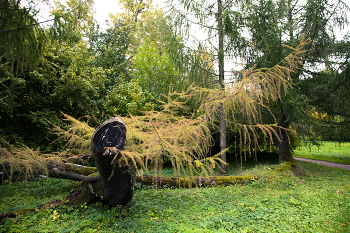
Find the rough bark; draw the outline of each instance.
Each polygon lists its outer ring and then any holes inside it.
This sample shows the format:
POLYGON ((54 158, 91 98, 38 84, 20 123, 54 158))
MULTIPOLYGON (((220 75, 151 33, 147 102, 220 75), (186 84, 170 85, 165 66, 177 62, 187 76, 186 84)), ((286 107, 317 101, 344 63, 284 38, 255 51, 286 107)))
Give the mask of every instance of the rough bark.
POLYGON ((95 162, 97 168, 100 175, 100 179, 102 183, 103 191, 103 202, 108 205, 111 206, 125 205, 131 201, 133 196, 133 189, 135 182, 135 168, 119 162, 119 150, 123 150, 126 138, 126 129, 124 124, 120 118, 115 117, 106 121, 96 129, 91 140, 91 149, 95 162))
MULTIPOLYGON (((218 41, 219 49, 218 53, 219 67, 219 83, 222 89, 225 89, 224 72, 224 50, 223 43, 224 35, 222 17, 222 4, 221 0, 217 0, 218 10, 217 18, 218 22, 218 41)), ((219 110, 220 118, 220 149, 222 153, 221 156, 221 160, 225 162, 226 162, 226 114, 225 107, 224 103, 222 103, 219 110)), ((227 166, 225 163, 221 163, 221 167, 222 173, 227 173, 227 166)))
POLYGON ((51 171, 54 175, 60 178, 68 179, 78 181, 82 181, 86 183, 90 183, 98 181, 100 179, 100 175, 93 176, 91 177, 78 174, 72 172, 62 171, 57 168, 52 168, 51 171))
POLYGON ((284 162, 292 162, 293 160, 292 154, 291 151, 289 135, 288 136, 289 123, 286 118, 284 114, 278 124, 278 131, 277 131, 279 139, 279 163, 284 162))

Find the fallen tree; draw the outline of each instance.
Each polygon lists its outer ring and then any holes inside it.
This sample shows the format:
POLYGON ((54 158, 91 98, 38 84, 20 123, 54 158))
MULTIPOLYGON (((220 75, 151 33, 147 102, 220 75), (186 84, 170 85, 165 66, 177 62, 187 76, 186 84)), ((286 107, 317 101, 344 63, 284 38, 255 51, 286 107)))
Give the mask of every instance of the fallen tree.
POLYGON ((124 205, 130 202, 133 196, 133 189, 135 181, 135 169, 132 165, 118 160, 122 157, 119 152, 124 149, 126 137, 126 127, 120 118, 115 117, 107 120, 96 129, 91 139, 90 146, 96 167, 97 168, 68 163, 61 165, 62 171, 57 167, 51 168, 51 172, 57 177, 80 181, 82 182, 75 192, 72 201, 77 202, 85 201, 90 204, 97 201, 101 201, 109 206, 113 206, 124 205))
POLYGON ((119 152, 124 149, 126 138, 126 128, 123 122, 120 118, 115 117, 107 120, 97 128, 91 138, 90 145, 93 159, 96 167, 94 167, 71 163, 71 161, 78 160, 81 162, 90 156, 80 156, 74 159, 71 157, 64 156, 57 154, 41 154, 40 151, 34 151, 24 146, 17 147, 9 145, 8 148, 0 148, 1 155, 0 158, 4 160, 0 169, 6 171, 3 174, 2 180, 7 178, 11 180, 15 177, 19 179, 26 179, 32 177, 39 173, 50 176, 73 180, 77 181, 81 181, 78 186, 72 201, 77 202, 86 202, 91 203, 100 201, 110 206, 124 205, 131 201, 133 194, 133 189, 135 181, 135 169, 133 165, 128 163, 124 160, 120 160, 121 156, 119 152), (81 192, 84 190, 88 192, 81 192))
POLYGON ((136 176, 136 181, 142 185, 163 186, 167 185, 170 187, 193 187, 216 186, 226 186, 234 184, 243 184, 250 181, 254 180, 254 176, 219 176, 197 177, 158 177, 147 175, 141 176, 136 176))

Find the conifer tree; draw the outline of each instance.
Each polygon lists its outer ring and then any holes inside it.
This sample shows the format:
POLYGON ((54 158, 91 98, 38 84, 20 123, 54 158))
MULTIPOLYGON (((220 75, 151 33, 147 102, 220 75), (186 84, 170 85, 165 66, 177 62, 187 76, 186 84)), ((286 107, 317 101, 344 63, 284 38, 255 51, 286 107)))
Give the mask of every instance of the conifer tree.
POLYGON ((32 6, 33 1, 28 1, 25 7, 20 1, 9 0, 5 0, 0 2, 0 113, 1 111, 0 117, 8 117, 12 118, 14 109, 18 106, 15 99, 23 88, 25 83, 21 76, 24 73, 34 68, 40 58, 44 43, 44 32, 39 23, 34 16, 38 13, 32 6))
MULTIPOLYGON (((342 53, 336 45, 336 36, 337 30, 341 30, 347 23, 348 8, 342 1, 336 1, 310 0, 303 2, 290 0, 284 1, 261 0, 263 1, 253 1, 245 7, 247 23, 246 25, 247 31, 251 32, 253 42, 249 48, 250 52, 253 56, 247 57, 248 67, 258 63, 258 67, 271 67, 279 63, 282 58, 289 52, 282 44, 294 46, 303 35, 310 41, 305 48, 308 51, 302 56, 304 68, 292 76, 294 83, 293 88, 286 90, 288 94, 282 97, 282 101, 272 103, 274 115, 279 119, 280 135, 285 139, 279 142, 279 157, 280 161, 290 161, 292 157, 290 146, 290 142, 286 131, 294 122, 298 128, 306 133, 310 127, 310 123, 314 123, 315 119, 310 118, 310 107, 319 105, 322 101, 314 95, 309 95, 312 88, 322 88, 317 84, 320 77, 325 77, 322 73, 324 68, 334 70, 341 56, 335 55, 342 53), (311 83, 315 85, 306 85, 311 83)), ((335 80, 338 76, 334 76, 334 79, 328 74, 328 81, 335 80)), ((318 94, 321 95, 326 92, 322 91, 318 94)))
MULTIPOLYGON (((168 3, 169 7, 169 11, 173 18, 174 25, 178 28, 179 33, 183 36, 185 41, 192 39, 191 30, 200 30, 201 37, 206 33, 206 38, 200 38, 204 41, 195 40, 195 43, 203 44, 210 49, 210 53, 216 58, 215 61, 217 65, 215 77, 218 85, 221 89, 225 90, 228 77, 225 78, 225 61, 227 62, 229 57, 236 53, 236 41, 230 40, 229 35, 238 34, 240 21, 238 16, 234 26, 229 16, 232 12, 233 8, 239 5, 239 3, 232 1, 224 1, 220 0, 214 1, 177 1, 169 0, 168 3)), ((226 141, 227 127, 226 123, 227 117, 227 111, 223 102, 219 107, 218 111, 220 120, 220 148, 222 152, 221 159, 226 162, 226 141)), ((224 162, 221 168, 223 172, 227 172, 227 168, 224 162)))
POLYGON ((0 42, 0 55, 1 63, 5 64, 9 67, 8 70, 16 76, 34 66, 38 60, 43 47, 43 42, 44 35, 43 31, 35 17, 37 11, 31 7, 31 3, 26 6, 22 6, 21 1, 8 0, 10 1, 0 1, 0 35, 1 33, 0 42))

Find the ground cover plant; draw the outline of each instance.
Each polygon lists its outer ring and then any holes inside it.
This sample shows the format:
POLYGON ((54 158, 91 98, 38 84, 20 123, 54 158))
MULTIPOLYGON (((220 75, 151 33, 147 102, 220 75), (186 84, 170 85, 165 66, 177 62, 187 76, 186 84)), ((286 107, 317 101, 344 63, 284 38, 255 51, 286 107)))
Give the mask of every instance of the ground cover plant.
POLYGON ((161 188, 155 189, 151 187, 136 188, 134 199, 127 205, 122 207, 110 208, 99 203, 89 206, 85 205, 69 206, 65 205, 44 209, 35 209, 40 202, 34 204, 31 199, 44 195, 40 203, 46 203, 51 199, 57 199, 62 198, 62 188, 67 191, 75 185, 71 182, 58 179, 40 180, 0 185, 1 199, 1 213, 22 208, 34 208, 35 210, 5 221, 0 227, 0 232, 350 232, 350 171, 325 167, 314 164, 298 162, 299 167, 293 174, 289 169, 289 165, 264 164, 253 166, 249 165, 240 172, 229 166, 232 173, 244 175, 253 174, 256 179, 244 185, 232 185, 224 187, 189 188, 161 188), (57 182, 57 186, 49 186, 49 182, 57 182), (51 189, 45 191, 46 183, 51 189))
POLYGON ((55 199, 60 199, 68 195, 72 188, 75 182, 67 180, 61 179, 53 179, 39 178, 34 181, 30 181, 14 182, 6 184, 0 185, 1 194, 0 197, 0 213, 19 210, 24 209, 34 209, 38 207, 42 204, 47 203, 55 199))
POLYGON ((350 143, 348 142, 344 143, 325 141, 316 144, 308 143, 302 143, 301 146, 294 151, 294 156, 297 157, 320 160, 333 162, 345 164, 350 164, 350 143))

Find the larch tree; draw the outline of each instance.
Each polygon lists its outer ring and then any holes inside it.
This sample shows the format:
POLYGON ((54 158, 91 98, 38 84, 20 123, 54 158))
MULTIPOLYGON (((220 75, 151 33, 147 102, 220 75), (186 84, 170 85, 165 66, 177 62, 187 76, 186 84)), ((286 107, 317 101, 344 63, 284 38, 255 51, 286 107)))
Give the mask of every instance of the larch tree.
MULTIPOLYGON (((341 1, 310 0, 303 2, 290 0, 286 1, 263 0, 255 1, 173 1, 168 1, 169 11, 173 18, 174 25, 178 27, 179 34, 190 44, 191 39, 197 43, 207 44, 215 58, 217 82, 222 89, 229 80, 229 71, 224 69, 224 65, 233 67, 231 58, 242 59, 246 69, 254 66, 258 68, 271 68, 277 65, 290 53, 291 48, 298 45, 303 37, 309 41, 305 48, 307 52, 302 55, 304 70, 299 70, 290 77, 294 80, 294 84, 286 89, 281 89, 281 98, 274 102, 267 101, 274 116, 273 121, 278 119, 279 157, 280 162, 285 161, 292 161, 292 156, 288 132, 293 121, 301 126, 307 122, 305 117, 310 107, 307 100, 301 96, 300 84, 304 81, 317 74, 316 67, 324 67, 335 66, 334 57, 342 51, 330 50, 334 48, 337 30, 341 30, 348 21, 347 16, 348 6, 341 1), (199 31, 197 39, 193 39, 196 35, 195 31, 199 31)), ((223 107, 219 107, 220 121, 220 137, 221 151, 225 148, 227 116, 223 107)), ((225 160, 225 152, 221 156, 225 160)), ((240 75, 234 77, 239 80, 240 75)))
MULTIPOLYGON (((237 36, 234 38, 238 39, 242 29, 238 28, 241 23, 238 12, 234 11, 233 15, 236 16, 235 22, 230 21, 230 16, 233 11, 231 10, 238 7, 241 3, 234 1, 224 1, 220 0, 214 1, 178 1, 168 0, 169 12, 172 15, 174 26, 177 27, 179 33, 190 46, 192 40, 196 44, 201 44, 208 48, 213 57, 215 58, 216 69, 214 76, 216 79, 218 85, 222 90, 226 90, 226 83, 230 79, 224 75, 229 73, 225 69, 225 65, 238 51, 237 46, 242 46, 242 42, 240 45, 237 41, 231 39, 232 35, 237 36), (195 31, 199 31, 196 36, 195 31)), ((219 132, 220 130, 220 150, 222 151, 221 160, 226 161, 227 112, 225 103, 221 103, 218 107, 220 122, 219 132)), ((227 171, 227 167, 225 163, 222 163, 221 168, 225 174, 227 171)), ((234 72, 230 71, 231 75, 234 72)))

